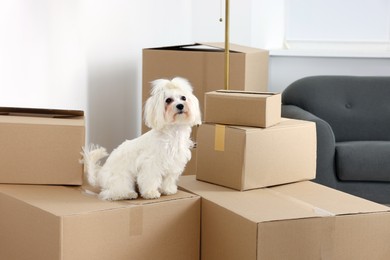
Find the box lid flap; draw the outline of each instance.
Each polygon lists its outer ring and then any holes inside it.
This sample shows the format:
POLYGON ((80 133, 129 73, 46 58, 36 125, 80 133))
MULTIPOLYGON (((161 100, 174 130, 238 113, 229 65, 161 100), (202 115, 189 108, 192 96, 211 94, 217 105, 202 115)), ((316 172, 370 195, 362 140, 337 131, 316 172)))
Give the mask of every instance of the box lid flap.
POLYGON ((80 214, 99 211, 110 210, 134 206, 150 204, 182 199, 197 197, 196 195, 191 194, 181 191, 174 195, 168 196, 163 196, 159 199, 151 200, 142 199, 118 201, 105 201, 98 199, 96 195, 88 194, 84 192, 78 187, 56 186, 28 185, 10 185, 4 184, 0 186, 0 195, 2 194, 25 202, 29 204, 58 216, 63 216, 80 214))
MULTIPOLYGON (((315 126, 315 123, 310 121, 301 120, 285 118, 281 118, 281 122, 276 125, 265 128, 253 127, 248 126, 230 125, 223 125, 227 128, 235 129, 249 133, 252 132, 267 131, 271 131, 287 127, 292 127, 315 126)), ((211 125, 217 125, 219 124, 213 123, 206 123, 204 124, 211 125)))
POLYGON ((6 107, 0 107, 0 115, 24 116, 35 117, 39 117, 60 118, 67 118, 83 116, 84 112, 80 110, 69 110, 53 109, 31 108, 6 107))
POLYGON ((209 200, 216 204, 257 223, 281 220, 307 218, 315 217, 332 216, 340 214, 351 214, 367 212, 389 211, 390 208, 368 201, 360 202, 361 199, 347 194, 330 189, 325 193, 330 196, 324 196, 320 193, 324 190, 321 185, 310 182, 295 183, 276 187, 259 189, 242 192, 195 180, 195 176, 181 176, 179 186, 183 189, 201 196, 204 199, 209 200), (346 206, 344 202, 339 206, 332 207, 330 205, 339 203, 339 201, 347 201, 350 203, 356 203, 355 207, 351 206, 346 206), (309 193, 316 193, 318 188, 318 194, 312 198, 309 193), (307 189, 307 195, 302 189, 307 189))
MULTIPOLYGON (((248 53, 265 52, 269 52, 266 50, 260 49, 236 44, 230 43, 229 48, 232 51, 244 53, 248 53)), ((223 50, 225 49, 225 43, 223 42, 200 42, 200 44, 213 47, 219 48, 223 50)))
MULTIPOLYGON (((179 45, 160 47, 148 48, 146 49, 153 50, 178 50, 207 51, 216 51, 223 52, 225 47, 223 42, 209 42, 205 43, 201 42, 202 43, 198 43, 179 45)), ((235 44, 230 44, 230 52, 245 53, 246 53, 268 52, 267 50, 259 49, 251 47, 243 46, 235 44)))
MULTIPOLYGON (((278 92, 260 92, 254 91, 236 90, 225 90, 221 89, 214 91, 206 92, 205 95, 217 94, 218 95, 225 94, 234 95, 241 96, 254 95, 258 95, 263 96, 261 95, 270 96, 280 95, 280 93, 278 92)), ((225 96, 227 95, 223 95, 225 96)))
POLYGON ((386 211, 390 211, 389 207, 361 198, 337 190, 312 182, 299 182, 292 185, 283 185, 272 188, 272 191, 277 192, 286 196, 295 198, 322 209, 325 211, 331 212, 337 215, 351 214, 375 212, 386 211))

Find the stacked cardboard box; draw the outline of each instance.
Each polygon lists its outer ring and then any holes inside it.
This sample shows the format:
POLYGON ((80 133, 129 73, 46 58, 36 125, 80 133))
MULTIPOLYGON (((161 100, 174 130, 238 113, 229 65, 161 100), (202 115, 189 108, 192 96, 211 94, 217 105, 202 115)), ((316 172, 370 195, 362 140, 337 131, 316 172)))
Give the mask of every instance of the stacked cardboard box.
POLYGON ((258 260, 279 259, 298 260, 327 259, 331 260, 348 259, 360 260, 373 259, 390 259, 390 208, 308 181, 294 183, 240 192, 235 190, 197 180, 192 176, 182 176, 180 182, 181 189, 201 196, 201 260, 258 260))
POLYGON ((280 93, 247 91, 229 90, 218 90, 205 93, 205 98, 204 121, 212 123, 234 125, 261 127, 268 127, 279 123, 281 119, 281 97, 280 93))
POLYGON ((85 141, 85 128, 84 115, 83 111, 48 109, 14 108, 6 107, 0 107, 0 143, 1 147, 0 152, 0 183, 27 184, 68 185, 82 185, 82 180, 83 168, 79 162, 81 149, 85 141))
POLYGON ((83 187, 83 166, 79 162, 81 149, 84 144, 85 129, 83 111, 11 108, 0 108, 0 259, 14 260, 33 259, 51 260, 56 259, 176 259, 199 259, 200 202, 198 196, 181 191, 175 195, 167 196, 152 201, 139 199, 131 201, 113 202, 101 201, 94 195, 85 193, 83 187))
POLYGON ((205 123, 198 130, 197 176, 182 176, 179 186, 184 190, 201 196, 201 260, 254 259, 390 259, 390 249, 387 244, 390 239, 390 208, 308 181, 315 178, 316 162, 316 138, 315 125, 310 122, 280 118, 280 95, 273 93, 242 93, 221 91, 205 93, 205 123))
POLYGON ((281 95, 277 93, 266 93, 227 91, 213 91, 205 94, 204 118, 205 122, 198 128, 197 145, 197 179, 239 190, 246 190, 299 181, 314 179, 316 168, 316 139, 315 124, 311 122, 281 118, 281 95))
MULTIPOLYGON (((142 99, 143 105, 149 96, 150 90, 150 83, 154 80, 161 78, 171 78, 179 76, 188 79, 194 88, 194 94, 198 97, 201 107, 203 107, 204 101, 204 93, 214 90, 217 90, 224 87, 224 64, 225 60, 224 49, 224 43, 197 43, 187 45, 147 48, 143 50, 143 62, 142 99)), ((267 91, 268 81, 268 64, 269 52, 266 50, 231 44, 230 49, 230 89, 253 91, 267 91)), ((187 164, 186 169, 184 174, 196 174, 196 155, 194 148, 191 161, 187 164)), ((192 137, 196 140, 196 128, 194 128, 192 137)), ((141 131, 145 133, 148 129, 144 124, 141 131)))
POLYGON ((61 186, 19 185, 0 185, 0 259, 15 260, 29 260, 33 259, 46 260, 60 260, 92 259, 97 260, 116 259, 120 260, 131 259, 147 260, 152 259, 173 259, 180 260, 184 259, 199 260, 199 243, 200 202, 198 196, 181 191, 174 195, 162 197, 156 200, 141 200, 111 202, 99 200, 95 195, 85 194, 79 187, 61 186))

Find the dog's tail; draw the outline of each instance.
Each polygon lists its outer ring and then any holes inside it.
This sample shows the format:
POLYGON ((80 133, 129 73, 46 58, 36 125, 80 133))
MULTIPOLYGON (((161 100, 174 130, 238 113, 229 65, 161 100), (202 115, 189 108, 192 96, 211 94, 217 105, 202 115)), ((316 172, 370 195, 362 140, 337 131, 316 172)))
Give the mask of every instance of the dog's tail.
POLYGON ((108 154, 105 148, 95 145, 92 144, 86 147, 83 147, 83 151, 81 153, 83 157, 83 159, 79 162, 84 164, 84 172, 87 176, 87 177, 89 184, 95 187, 98 186, 97 179, 97 175, 99 171, 101 168, 100 160, 107 156, 108 156, 108 154))

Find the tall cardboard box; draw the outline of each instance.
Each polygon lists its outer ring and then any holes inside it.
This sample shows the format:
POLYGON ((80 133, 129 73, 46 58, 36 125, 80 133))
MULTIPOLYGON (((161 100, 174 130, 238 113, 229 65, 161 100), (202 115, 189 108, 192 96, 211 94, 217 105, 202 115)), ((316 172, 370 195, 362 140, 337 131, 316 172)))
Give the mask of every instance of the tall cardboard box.
POLYGON ((242 192, 195 180, 195 176, 182 176, 179 185, 183 190, 189 191, 202 197, 201 246, 201 260, 268 260, 272 259, 305 260, 322 259, 337 260, 342 259, 365 260, 370 259, 383 260, 390 259, 390 208, 308 181, 242 192))
MULTIPOLYGON (((203 106, 204 94, 207 92, 224 88, 224 68, 225 56, 223 43, 195 43, 197 44, 152 48, 147 48, 143 50, 143 105, 150 94, 150 82, 156 79, 163 78, 172 78, 178 76, 188 79, 194 88, 194 93, 200 101, 201 108, 203 106)), ((230 46, 230 89, 239 90, 259 91, 266 92, 268 87, 268 64, 269 52, 265 50, 232 44, 230 46)))
POLYGON ((280 123, 268 128, 261 128, 227 125, 203 124, 199 127, 197 135, 197 168, 196 179, 220 185, 241 191, 294 182, 314 179, 316 174, 316 128, 313 122, 283 118, 280 123))
POLYGON ((199 260, 200 222, 200 201, 198 196, 181 191, 174 195, 162 197, 156 200, 146 200, 140 199, 129 201, 108 202, 99 200, 94 196, 85 194, 75 187, 27 185, 3 185, 0 188, 0 259, 9 260, 85 260, 89 259, 98 260, 114 259, 119 260, 148 260, 152 259, 167 260, 195 260, 199 260))
POLYGON ((79 162, 81 149, 85 144, 85 128, 84 115, 83 111, 67 110, 37 109, 0 107, 0 183, 27 184, 82 185, 83 166, 79 162))
MULTIPOLYGON (((172 78, 178 76, 188 79, 194 88, 194 93, 199 100, 201 109, 204 105, 204 95, 206 92, 224 88, 224 43, 195 43, 195 44, 154 48, 147 48, 143 50, 143 58, 142 103, 144 104, 150 93, 151 81, 161 78, 172 78)), ((268 81, 268 64, 269 52, 265 50, 237 45, 231 43, 230 48, 230 88, 238 90, 267 91, 268 81)), ((186 170, 186 174, 193 174, 196 172, 195 165, 196 153, 193 151, 192 159, 187 166, 186 170)), ((141 131, 145 133, 148 129, 144 124, 141 131)), ((195 140, 195 133, 193 137, 195 140)))

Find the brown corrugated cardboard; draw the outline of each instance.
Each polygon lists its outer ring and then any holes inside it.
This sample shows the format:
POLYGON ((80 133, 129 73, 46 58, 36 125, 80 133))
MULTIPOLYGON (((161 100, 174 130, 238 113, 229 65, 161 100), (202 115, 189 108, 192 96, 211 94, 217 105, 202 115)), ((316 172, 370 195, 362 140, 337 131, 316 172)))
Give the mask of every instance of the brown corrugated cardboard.
POLYGON ((256 127, 268 127, 279 123, 281 119, 281 93, 244 91, 224 90, 218 90, 216 91, 208 92, 205 94, 204 115, 204 121, 208 123, 249 126, 256 127))
MULTIPOLYGON (((199 100, 201 109, 204 105, 204 93, 210 91, 216 90, 224 88, 224 43, 196 43, 194 44, 153 48, 147 48, 143 50, 143 56, 142 103, 144 104, 150 93, 150 84, 153 80, 161 78, 171 78, 179 76, 188 79, 194 88, 194 93, 199 100)), ((268 64, 269 52, 265 50, 237 45, 231 43, 230 48, 230 89, 257 91, 267 91, 268 81, 268 64)), ((185 174, 195 174, 196 170, 195 166, 196 154, 194 151, 193 156, 191 161, 186 168, 185 174)), ((148 129, 143 123, 142 132, 145 133, 148 129)), ((195 139, 195 133, 192 138, 195 139)))
POLYGON ((4 185, 0 186, 0 259, 15 260, 33 259, 46 260, 111 259, 119 260, 126 259, 148 260, 153 259, 199 259, 200 213, 200 201, 198 196, 181 191, 174 195, 162 197, 156 200, 142 200, 110 202, 98 200, 96 196, 84 194, 81 190, 74 187, 27 185, 4 185))
POLYGON ((83 113, 82 111, 38 109, 8 108, 2 107, 0 110, 0 183, 39 184, 80 185, 82 182, 82 166, 79 162, 81 149, 85 142, 85 129, 83 113))
POLYGON ((204 124, 199 127, 197 137, 197 179, 239 190, 246 190, 311 179, 315 179, 316 169, 316 133, 315 124, 312 122, 282 118, 280 124, 267 128, 261 128, 208 124, 204 124))
MULTIPOLYGON (((223 43, 205 43, 198 44, 153 48, 148 48, 143 50, 143 104, 149 96, 150 90, 150 82, 156 79, 163 78, 172 78, 178 76, 188 79, 194 88, 194 93, 200 101, 201 108, 203 105, 204 92, 216 90, 224 88, 224 52, 223 43)), ((230 63, 230 88, 236 90, 263 91, 267 91, 268 79, 268 62, 269 52, 265 50, 231 44, 230 63)))
POLYGON ((352 259, 356 260, 377 259, 390 259, 390 248, 387 244, 390 240, 390 208, 317 184, 307 181, 273 187, 241 192, 196 180, 194 176, 182 176, 179 185, 183 190, 202 196, 201 260, 250 260, 287 259, 291 260, 334 259, 352 259))

